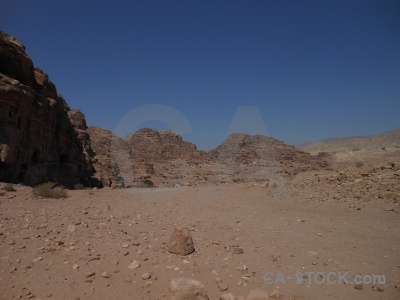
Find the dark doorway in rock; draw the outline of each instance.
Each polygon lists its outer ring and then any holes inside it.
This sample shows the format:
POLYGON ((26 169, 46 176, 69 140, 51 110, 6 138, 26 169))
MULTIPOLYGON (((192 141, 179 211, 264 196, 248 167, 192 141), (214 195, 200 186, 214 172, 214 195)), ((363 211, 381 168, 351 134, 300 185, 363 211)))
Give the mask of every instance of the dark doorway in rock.
POLYGON ((18 176, 18 181, 20 182, 24 182, 25 176, 27 169, 27 164, 21 164, 21 168, 19 173, 18 176))
POLYGON ((35 164, 39 162, 39 152, 38 150, 34 150, 32 155, 31 162, 33 164, 35 164))
POLYGON ((60 163, 68 163, 68 155, 67 154, 64 154, 60 155, 60 163))

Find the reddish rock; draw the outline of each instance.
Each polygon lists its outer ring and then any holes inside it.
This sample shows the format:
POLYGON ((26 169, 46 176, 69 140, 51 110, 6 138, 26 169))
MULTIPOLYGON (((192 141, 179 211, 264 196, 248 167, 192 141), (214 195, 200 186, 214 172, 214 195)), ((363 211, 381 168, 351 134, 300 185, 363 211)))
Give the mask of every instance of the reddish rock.
POLYGON ((67 186, 71 186, 76 182, 92 184, 91 175, 94 170, 85 152, 90 150, 90 146, 81 144, 85 140, 84 136, 79 137, 79 128, 75 128, 69 117, 71 111, 65 101, 58 93, 54 85, 43 71, 34 68, 31 60, 25 52, 25 47, 14 38, 0 31, 0 181, 15 182, 21 182, 28 185, 35 185, 42 182, 51 181, 62 183, 67 186))
POLYGON ((187 255, 193 253, 195 250, 192 238, 189 230, 186 226, 182 228, 176 228, 171 236, 167 246, 167 250, 171 253, 179 255, 187 255))

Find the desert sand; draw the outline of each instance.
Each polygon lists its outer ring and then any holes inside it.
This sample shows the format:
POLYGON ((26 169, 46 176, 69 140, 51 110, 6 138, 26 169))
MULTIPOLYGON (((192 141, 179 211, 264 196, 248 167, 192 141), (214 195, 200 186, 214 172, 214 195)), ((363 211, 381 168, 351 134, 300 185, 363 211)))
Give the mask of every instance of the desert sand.
POLYGON ((300 173, 292 179, 283 179, 267 186, 254 183, 224 184, 200 184, 196 186, 146 188, 69 190, 67 199, 34 198, 30 187, 14 185, 16 192, 2 192, 0 199, 0 299, 171 299, 170 283, 173 278, 185 278, 198 280, 205 286, 209 299, 219 299, 222 295, 231 293, 236 299, 268 299, 246 297, 251 290, 262 289, 272 299, 400 299, 399 265, 400 233, 398 200, 399 166, 395 155, 387 159, 367 160, 356 166, 350 155, 342 156, 331 171, 312 171, 300 173), (188 226, 193 238, 195 251, 186 257, 167 252, 166 246, 174 228, 188 226), (355 285, 353 281, 357 273, 367 280, 374 275, 384 275, 386 282, 355 285), (346 282, 328 284, 326 275, 332 272, 338 274, 347 272, 346 282), (303 283, 296 282, 299 272, 304 275, 303 283), (381 187, 391 190, 395 192, 383 192, 381 187), (269 271, 271 276, 263 277, 269 271))

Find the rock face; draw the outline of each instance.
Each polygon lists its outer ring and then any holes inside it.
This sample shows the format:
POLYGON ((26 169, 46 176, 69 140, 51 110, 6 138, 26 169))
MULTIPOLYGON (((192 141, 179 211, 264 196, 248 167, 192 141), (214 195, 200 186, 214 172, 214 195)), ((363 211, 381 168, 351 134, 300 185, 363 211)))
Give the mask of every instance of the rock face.
POLYGON ((70 186, 78 182, 92 184, 90 177, 94 170, 90 162, 90 145, 87 136, 84 132, 86 126, 83 114, 77 111, 71 111, 65 101, 58 93, 54 85, 43 71, 34 67, 32 61, 25 52, 25 47, 14 38, 13 38, 0 31, 0 181, 15 182, 21 182, 28 185, 34 185, 46 181, 58 182, 70 186))
POLYGON ((0 36, 0 181, 19 182, 29 185, 34 185, 46 181, 58 182, 70 187, 76 183, 117 188, 140 186, 144 180, 151 179, 156 185, 171 186, 188 186, 206 183, 232 183, 245 182, 258 183, 267 186, 272 173, 290 177, 304 171, 324 168, 327 162, 320 157, 315 157, 267 136, 251 136, 243 134, 232 134, 215 150, 208 152, 198 150, 194 144, 184 141, 181 136, 170 130, 160 132, 153 129, 145 128, 127 136, 123 139, 114 135, 110 131, 96 127, 88 128, 83 114, 79 111, 70 109, 63 98, 58 94, 55 86, 44 72, 34 67, 22 44, 1 31, 0 36))
POLYGON ((211 152, 216 157, 217 161, 230 165, 234 164, 239 165, 258 165, 266 167, 275 167, 279 168, 287 175, 295 175, 303 171, 320 169, 327 166, 327 161, 313 156, 292 146, 270 137, 259 135, 250 136, 245 134, 236 133, 230 135, 223 143, 211 152))
POLYGON ((137 186, 146 179, 152 180, 156 185, 165 186, 180 186, 204 184, 235 183, 245 182, 257 184, 266 187, 272 176, 291 177, 304 171, 321 169, 327 167, 327 160, 320 157, 315 157, 311 155, 270 137, 262 136, 253 136, 242 134, 232 134, 217 148, 209 152, 197 150, 194 144, 184 141, 181 136, 170 130, 159 132, 153 129, 145 128, 127 136, 123 139, 114 135, 109 131, 96 127, 91 127, 87 130, 89 134, 94 155, 94 165, 97 172, 96 176, 105 186, 118 187, 126 187, 137 186))
POLYGON ((91 147, 93 150, 93 164, 96 170, 95 177, 102 182, 103 186, 108 187, 119 188, 130 187, 137 181, 134 177, 132 164, 131 161, 131 149, 129 145, 125 140, 114 135, 111 131, 96 127, 89 127, 87 131, 90 137, 91 147))
POLYGON ((131 147, 131 154, 132 166, 134 171, 135 177, 141 180, 149 178, 155 179, 158 183, 165 181, 162 179, 178 179, 187 167, 197 162, 209 161, 213 157, 206 152, 197 150, 194 144, 184 141, 181 136, 170 130, 159 132, 156 130, 148 128, 144 128, 132 134, 128 135, 125 139, 131 147))
POLYGON ((176 228, 171 236, 168 244, 167 247, 168 252, 175 254, 184 256, 193 253, 195 250, 192 238, 189 230, 186 226, 182 228, 176 228))
POLYGON ((170 283, 170 287, 172 295, 172 300, 209 300, 205 286, 200 282, 196 280, 183 278, 173 278, 170 283))

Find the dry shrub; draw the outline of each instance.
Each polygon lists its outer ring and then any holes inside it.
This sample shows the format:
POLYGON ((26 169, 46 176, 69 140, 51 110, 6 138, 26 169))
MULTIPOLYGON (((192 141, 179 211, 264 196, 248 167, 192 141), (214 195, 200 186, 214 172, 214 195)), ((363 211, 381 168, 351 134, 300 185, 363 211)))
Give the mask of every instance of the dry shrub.
POLYGON ((80 183, 76 183, 78 184, 74 184, 73 189, 76 190, 81 190, 85 189, 84 185, 80 183))
POLYGON ((154 182, 148 179, 146 179, 138 186, 141 188, 153 188, 155 187, 154 182))
POLYGON ((363 162, 359 161, 358 160, 355 164, 356 167, 359 168, 363 166, 365 164, 363 162))
POLYGON ((17 190, 12 186, 14 185, 7 184, 9 185, 5 185, 3 188, 4 190, 8 192, 13 192, 17 190))
POLYGON ((49 183, 44 183, 37 186, 33 188, 33 194, 35 197, 52 198, 56 199, 65 198, 67 197, 67 193, 66 190, 61 187, 58 187, 55 183, 47 182, 49 183))

